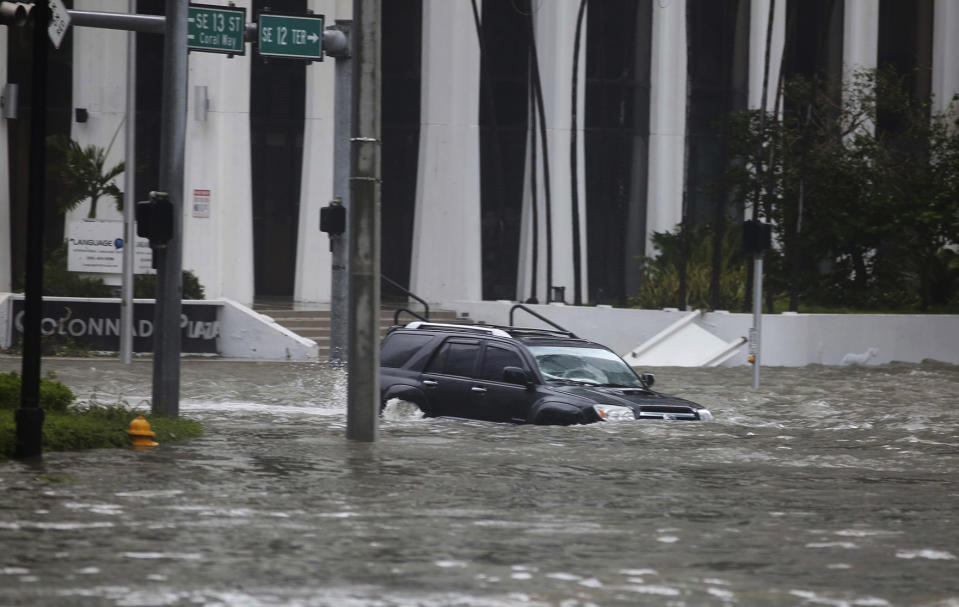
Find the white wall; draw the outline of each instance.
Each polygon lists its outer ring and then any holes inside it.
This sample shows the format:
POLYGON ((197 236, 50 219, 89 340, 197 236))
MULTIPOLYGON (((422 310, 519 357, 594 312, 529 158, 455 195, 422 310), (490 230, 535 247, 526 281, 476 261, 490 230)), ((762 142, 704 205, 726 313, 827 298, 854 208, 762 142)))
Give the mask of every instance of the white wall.
MULTIPOLYGON (((959 365, 959 315, 861 315, 789 314, 763 314, 762 325, 762 361, 764 366, 803 366, 809 364, 839 365, 847 355, 860 356, 873 347, 878 351, 866 364, 879 364, 895 361, 915 363, 930 359, 959 365)), ((604 344, 620 354, 629 352, 684 316, 689 312, 575 306, 537 305, 530 308, 584 338, 604 344)), ((752 314, 732 314, 719 312, 706 314, 696 323, 727 342, 746 336, 752 324, 752 314)), ((508 326, 511 303, 447 301, 442 303, 443 308, 466 314, 473 320, 508 326)), ((519 309, 513 317, 516 326, 548 327, 519 309)), ((723 366, 747 365, 748 344, 723 366)))
MULTIPOLYGON (((479 117, 480 56, 471 3, 442 0, 423 0, 421 119, 419 159, 410 282, 410 290, 430 301, 453 297, 481 299, 481 281, 479 117)), ((384 237, 388 238, 391 226, 383 226, 384 237)))
MULTIPOLYGON (((108 150, 104 168, 108 169, 125 160, 126 101, 127 35, 125 31, 86 27, 73 27, 74 74, 73 79, 73 108, 87 108, 89 119, 84 123, 77 123, 71 112, 71 137, 83 147, 93 145, 108 150)), ((76 0, 76 10, 126 12, 128 3, 107 0, 76 0)), ((115 200, 103 196, 97 203, 96 219, 122 220, 122 214, 116 210, 115 200)), ((86 218, 90 210, 90 201, 85 201, 66 215, 66 225, 86 218)), ((116 178, 116 184, 123 190, 123 173, 116 178)))
MULTIPOLYGON (((191 52, 189 56, 189 78, 183 209, 184 235, 183 268, 196 273, 209 299, 228 297, 249 305, 253 300, 253 252, 249 102, 251 47, 248 43, 246 56, 229 57, 217 53, 191 52), (209 217, 195 216, 193 210, 195 190, 210 190, 209 217), (197 119, 197 86, 205 86, 209 104, 205 122, 197 119)), ((250 18, 250 0, 241 1, 236 5, 247 8, 247 19, 250 18)), ((227 5, 225 1, 219 0, 210 4, 227 5)))
MULTIPOLYGON (((685 106, 687 98, 686 16, 686 2, 653 2, 652 22, 650 114, 648 199, 646 233, 671 231, 682 219, 683 186, 685 157, 685 106)), ((655 252, 651 239, 647 239, 646 254, 652 256, 655 252)))
POLYGON ((934 96, 934 107, 939 110, 945 109, 952 99, 953 95, 959 92, 959 4, 953 0, 936 0, 934 7, 933 53, 932 60, 932 92, 934 96))
MULTIPOLYGON (((335 77, 336 59, 328 56, 321 62, 313 62, 307 66, 302 175, 301 181, 294 300, 302 302, 329 301, 331 288, 331 258, 328 235, 319 231, 319 210, 333 198, 334 159, 335 77)), ((333 25, 337 19, 351 19, 351 12, 337 13, 342 3, 331 0, 311 0, 309 7, 317 14, 324 14, 326 26, 333 25)))
MULTIPOLYGON (((530 137, 535 137, 537 150, 537 194, 539 233, 538 245, 537 298, 545 302, 548 286, 565 286, 566 300, 573 301, 575 280, 574 271, 572 209, 572 184, 570 170, 572 87, 572 71, 578 2, 552 2, 541 4, 535 14, 534 28, 543 90, 545 119, 547 134, 551 203, 552 257, 552 284, 547 286, 547 258, 545 200, 545 176, 542 167, 544 157, 538 117, 535 127, 528 132, 526 158, 529 159, 530 137)), ((578 70, 577 111, 577 189, 579 218, 581 291, 584 297, 588 294, 584 134, 585 110, 586 20, 584 16, 581 34, 581 43, 578 70)), ((523 209, 519 257, 518 294, 525 299, 531 293, 532 222, 530 182, 531 174, 527 165, 523 196, 523 209)))

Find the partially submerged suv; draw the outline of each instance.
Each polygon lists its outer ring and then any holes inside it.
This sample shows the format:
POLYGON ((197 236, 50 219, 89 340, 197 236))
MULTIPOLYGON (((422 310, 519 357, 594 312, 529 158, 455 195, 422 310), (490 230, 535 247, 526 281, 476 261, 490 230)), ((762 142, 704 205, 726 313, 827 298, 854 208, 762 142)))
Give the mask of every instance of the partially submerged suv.
POLYGON ((640 419, 709 420, 713 417, 706 408, 692 402, 652 391, 653 375, 645 373, 639 376, 615 353, 602 345, 581 339, 567 331, 480 325, 458 325, 416 321, 390 330, 381 346, 381 398, 383 407, 392 398, 416 404, 427 417, 445 416, 502 422, 563 425, 640 419))

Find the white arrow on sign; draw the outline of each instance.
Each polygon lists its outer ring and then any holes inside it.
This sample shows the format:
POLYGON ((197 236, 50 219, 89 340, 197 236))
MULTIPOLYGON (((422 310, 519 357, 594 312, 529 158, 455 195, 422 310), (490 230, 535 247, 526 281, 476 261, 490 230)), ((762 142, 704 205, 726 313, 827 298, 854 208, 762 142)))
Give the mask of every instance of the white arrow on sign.
POLYGON ((307 37, 308 41, 315 43, 319 38, 318 34, 312 33, 307 37))

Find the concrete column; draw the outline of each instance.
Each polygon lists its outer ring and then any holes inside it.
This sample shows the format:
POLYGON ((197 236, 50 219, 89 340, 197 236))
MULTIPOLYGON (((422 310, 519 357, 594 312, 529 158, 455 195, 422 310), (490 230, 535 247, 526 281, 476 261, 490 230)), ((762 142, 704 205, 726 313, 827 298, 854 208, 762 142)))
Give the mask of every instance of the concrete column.
POLYGON ((844 8, 843 55, 843 78, 844 82, 848 81, 855 71, 863 69, 873 69, 877 66, 878 53, 879 3, 874 0, 845 0, 844 8))
MULTIPOLYGON (((750 19, 748 108, 757 109, 761 106, 762 87, 764 71, 767 26, 770 0, 751 0, 750 9, 750 19)), ((785 42, 785 28, 787 0, 776 0, 770 49, 770 60, 767 91, 767 110, 771 110, 774 102, 779 79, 780 70, 785 42)))
MULTIPOLYGON (((11 265, 12 261, 10 222, 10 209, 9 156, 7 119, 0 118, 0 293, 10 291, 12 287, 11 265)), ((8 36, 6 27, 0 27, 0 56, 6 58, 8 56, 7 45, 8 36)), ((7 84, 7 62, 4 58, 0 63, 0 88, 7 84)))
MULTIPOLYGON (((551 199, 552 259, 552 285, 546 285, 547 265, 545 199, 545 176, 542 169, 543 151, 539 122, 528 132, 527 151, 530 145, 529 137, 535 137, 537 150, 537 200, 539 207, 539 219, 537 298, 540 302, 546 302, 548 286, 565 286, 565 301, 572 304, 574 295, 574 279, 572 197, 570 162, 573 53, 579 2, 542 2, 535 13, 534 27, 542 86, 547 137, 551 199)), ((587 274, 585 167, 583 125, 585 121, 585 74, 586 54, 585 35, 585 17, 582 28, 578 76, 577 109, 577 152, 581 290, 585 300, 588 292, 587 274)), ((532 227, 530 172, 527 166, 524 191, 518 286, 520 300, 529 297, 531 285, 532 227)))
MULTIPOLYGON (((450 2, 446 0, 423 0, 421 123, 417 187, 410 283, 411 290, 429 301, 462 299, 475 300, 481 298, 479 112, 480 56, 472 9, 469 2, 450 2)), ((388 239, 391 226, 384 226, 384 237, 388 239)))
MULTIPOLYGON (((684 171, 687 87, 686 3, 681 1, 666 3, 653 3, 652 30, 649 157, 648 201, 647 206, 647 233, 670 231, 681 221, 684 171)), ((647 238, 646 255, 654 254, 651 240, 647 238)))
MULTIPOLYGON (((302 302, 328 302, 330 298, 331 274, 331 258, 328 235, 318 231, 320 208, 327 205, 333 196, 335 59, 328 57, 322 62, 314 62, 306 68, 306 82, 302 176, 301 181, 294 300, 302 302)), ((333 0, 311 0, 308 5, 317 14, 324 14, 327 26, 334 24, 337 18, 350 19, 350 12, 337 15, 338 3, 333 0)))
MULTIPOLYGON (((247 44, 247 55, 230 58, 216 53, 192 52, 189 57, 189 81, 184 186, 184 230, 183 269, 194 271, 205 288, 207 299, 226 297, 244 304, 252 304, 254 294, 250 133, 250 65, 252 48, 247 44), (203 120, 203 92, 208 102, 203 120)), ((250 19, 251 1, 242 0, 236 5, 247 8, 247 19, 250 19)))
POLYGON ((959 90, 959 4, 952 0, 936 0, 934 7, 934 18, 932 72, 932 91, 934 95, 933 105, 938 112, 947 108, 953 97, 959 90))

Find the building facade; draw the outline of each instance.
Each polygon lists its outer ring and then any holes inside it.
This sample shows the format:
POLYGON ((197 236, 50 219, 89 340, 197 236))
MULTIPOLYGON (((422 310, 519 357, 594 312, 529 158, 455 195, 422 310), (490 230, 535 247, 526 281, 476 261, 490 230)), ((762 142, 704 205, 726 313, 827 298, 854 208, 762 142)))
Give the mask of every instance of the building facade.
MULTIPOLYGON (((384 0, 382 10, 382 272, 430 301, 501 299, 621 304, 638 290, 641 256, 653 253, 650 234, 672 230, 686 213, 694 221, 707 222, 720 206, 709 189, 724 164, 715 122, 730 111, 762 106, 771 107, 781 75, 818 75, 839 83, 855 69, 890 64, 914 76, 915 95, 931 95, 942 108, 959 89, 959 3, 947 0, 497 0, 384 0)), ((335 59, 311 63, 261 58, 250 43, 244 56, 191 52, 184 203, 184 268, 196 273, 209 297, 228 297, 245 304, 269 296, 315 303, 329 301, 331 260, 327 236, 318 230, 320 208, 339 195, 333 188, 335 59)), ((137 34, 137 119, 125 119, 126 32, 72 27, 59 51, 51 52, 49 130, 108 150, 107 166, 122 161, 125 128, 136 128, 136 200, 156 188, 162 37, 137 34)), ((23 270, 29 104, 29 42, 25 33, 0 26, 0 83, 19 83, 18 110, 0 122, 0 291, 15 287, 23 270)), ((328 25, 352 18, 349 0, 239 0, 251 23, 261 11, 325 14, 328 25)), ((67 225, 86 216, 89 206, 83 203, 64 217, 48 212, 47 247, 62 240, 67 225)), ((67 5, 80 10, 117 11, 120 3, 109 0, 75 0, 67 5)), ((162 0, 139 0, 138 13, 162 14, 162 0)), ((112 204, 100 202, 97 218, 120 219, 112 204)))

